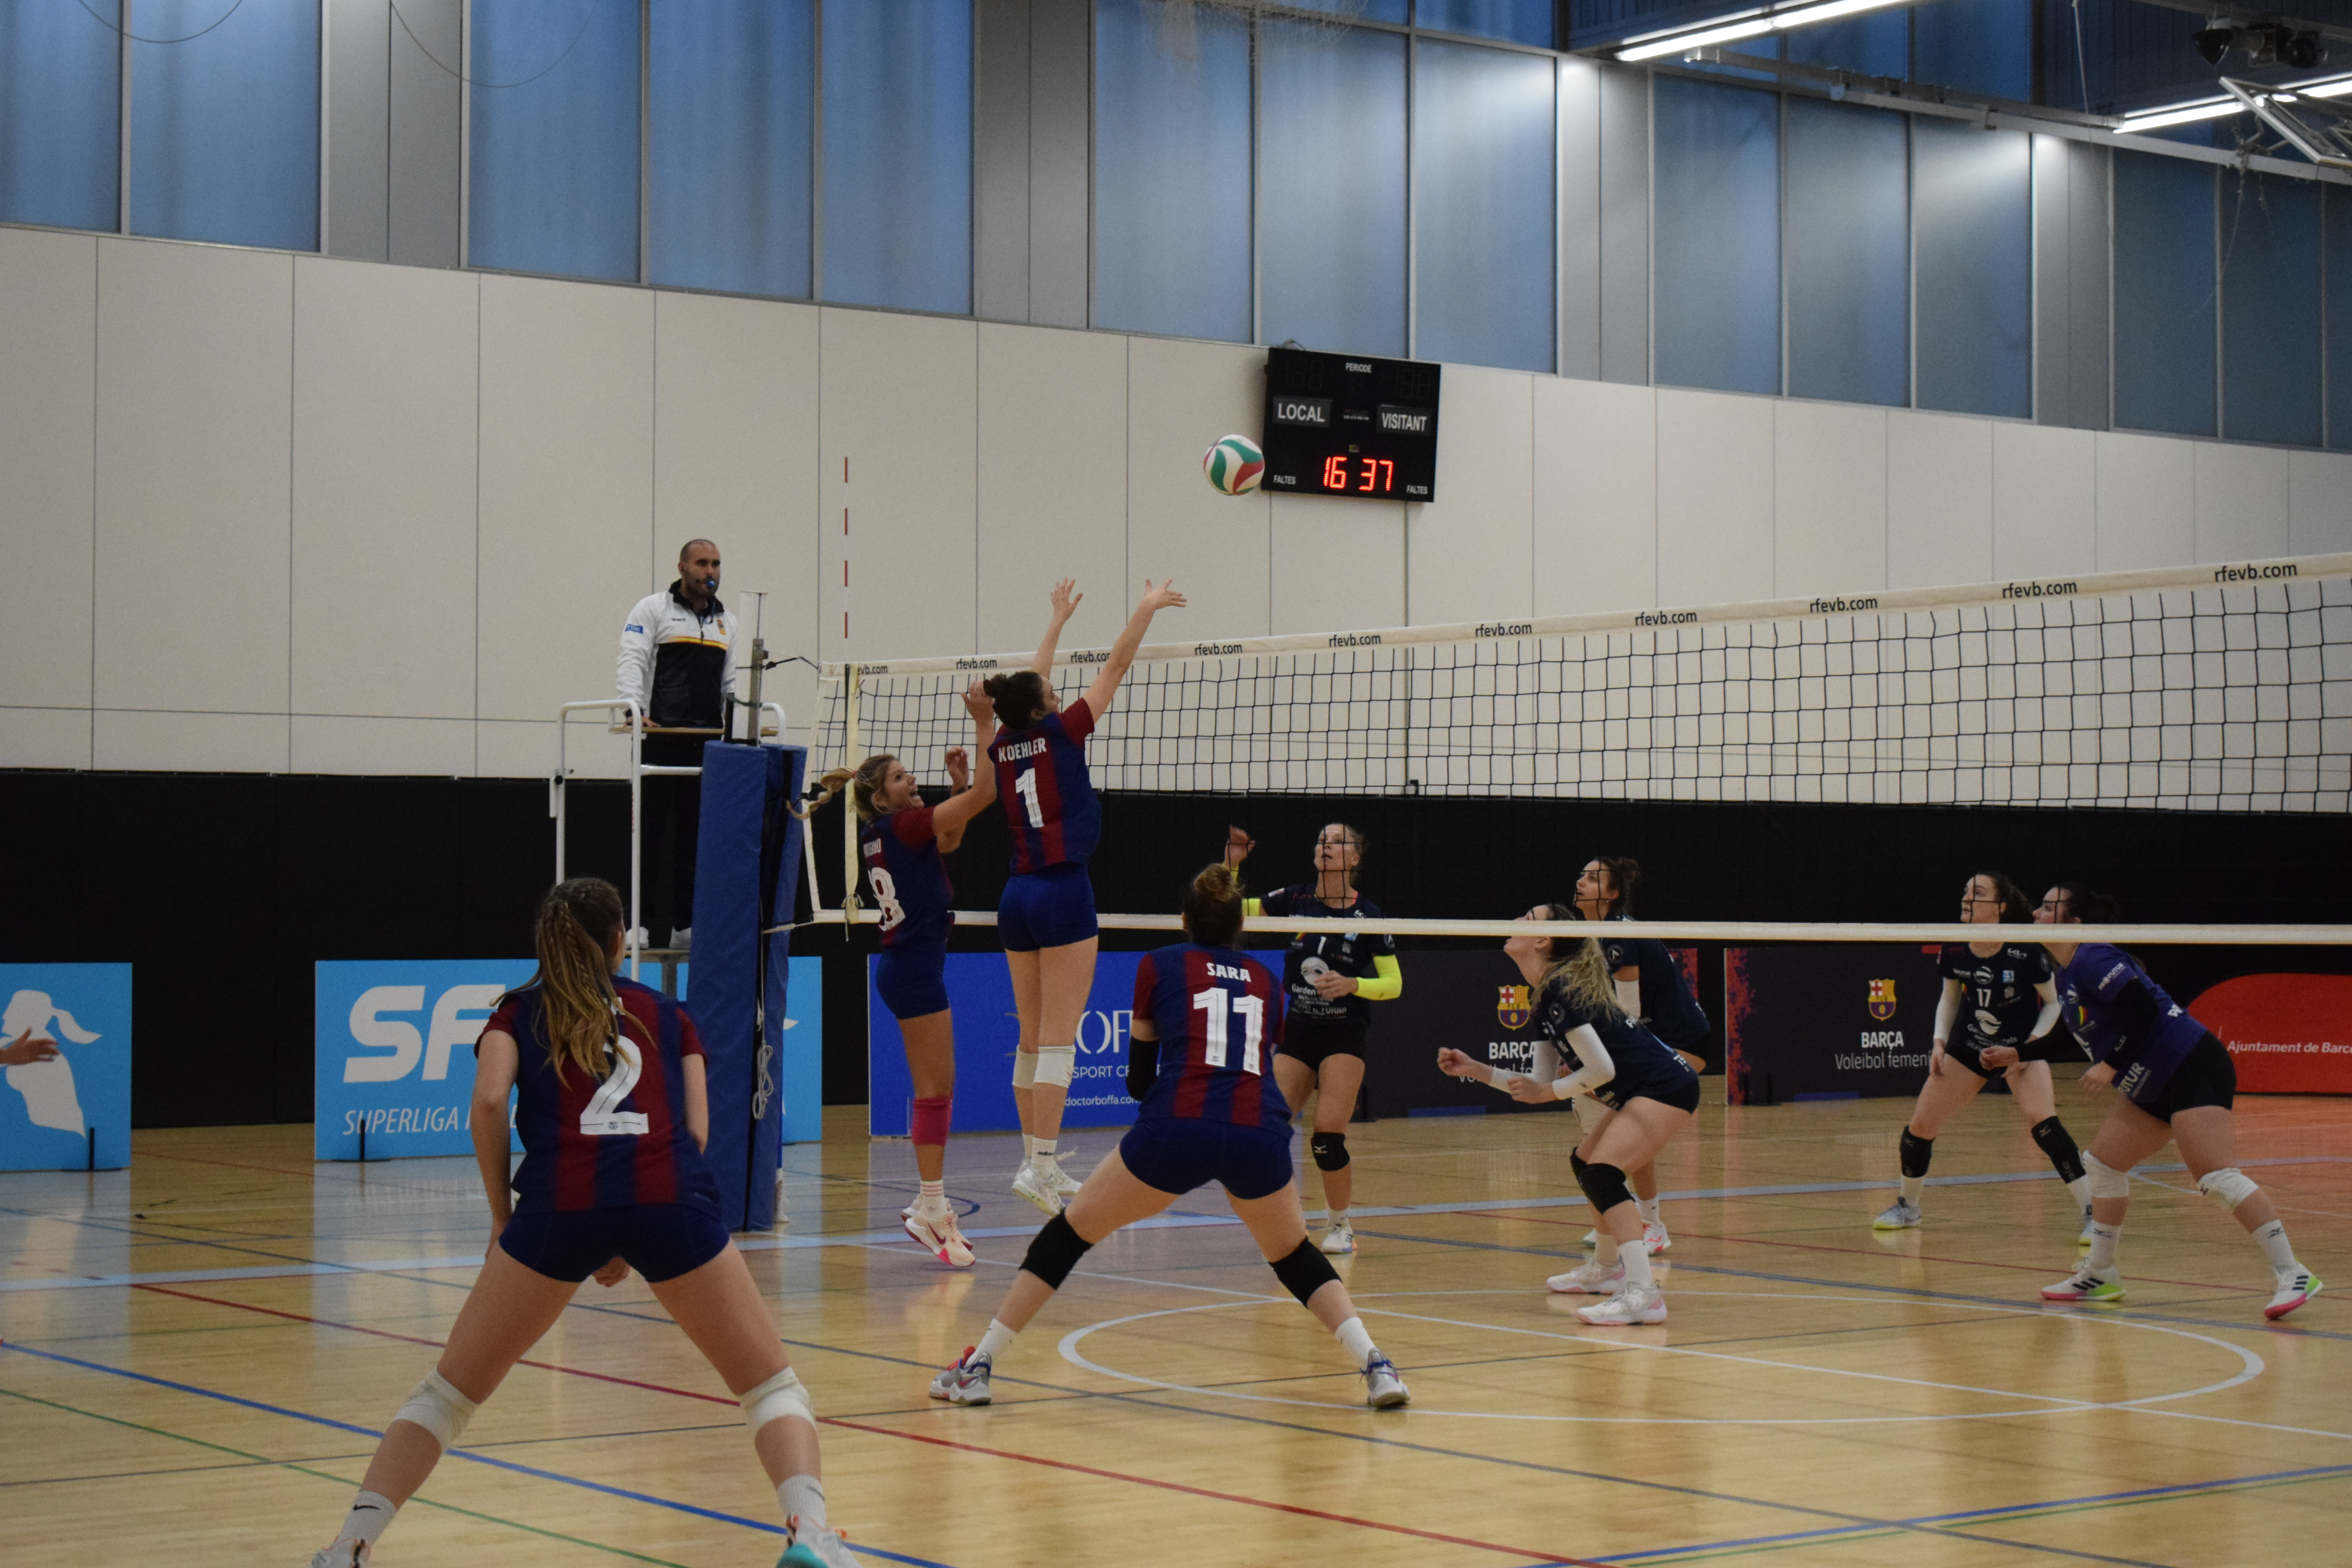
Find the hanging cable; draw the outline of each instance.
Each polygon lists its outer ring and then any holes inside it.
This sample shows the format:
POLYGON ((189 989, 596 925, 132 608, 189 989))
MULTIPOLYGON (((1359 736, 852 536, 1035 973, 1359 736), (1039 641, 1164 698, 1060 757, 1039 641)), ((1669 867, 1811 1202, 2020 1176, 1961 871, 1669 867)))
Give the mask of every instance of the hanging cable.
POLYGON ((560 66, 580 45, 604 0, 591 0, 583 21, 570 44, 548 66, 528 77, 507 82, 490 82, 469 77, 442 61, 426 47, 410 26, 394 0, 390 7, 392 15, 418 50, 428 61, 464 85, 496 89, 517 88, 541 79, 560 66))
POLYGON ((205 35, 220 26, 242 6, 244 0, 234 0, 227 10, 213 23, 196 32, 171 38, 145 37, 131 33, 102 16, 89 6, 86 0, 76 0, 85 12, 109 30, 133 42, 158 45, 170 45, 184 43, 205 35))

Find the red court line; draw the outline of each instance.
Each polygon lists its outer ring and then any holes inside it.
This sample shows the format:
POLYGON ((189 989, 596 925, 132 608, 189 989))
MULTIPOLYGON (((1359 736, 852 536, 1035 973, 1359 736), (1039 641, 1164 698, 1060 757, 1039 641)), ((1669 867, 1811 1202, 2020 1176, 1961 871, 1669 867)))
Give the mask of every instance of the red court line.
MULTIPOLYGON (((1496 1552, 1576 1568, 1606 1568, 1603 1564, 1543 1551, 1518 1548, 1150 1478, 834 1417, 819 1417, 820 1424, 937 1446, 1234 1503, 1496 1552)), ((140 1285, 134 1289, 278 1318, 435 1348, 446 1348, 445 1342, 153 1285, 140 1285)), ((722 1405, 736 1405, 735 1399, 524 1358, 515 1364, 722 1405)))

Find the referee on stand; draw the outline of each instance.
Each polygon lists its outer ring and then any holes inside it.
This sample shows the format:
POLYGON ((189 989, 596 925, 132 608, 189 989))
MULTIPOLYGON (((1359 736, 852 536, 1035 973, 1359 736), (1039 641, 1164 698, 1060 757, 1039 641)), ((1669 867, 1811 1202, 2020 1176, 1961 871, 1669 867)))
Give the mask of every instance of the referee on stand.
MULTIPOLYGON (((693 539, 681 549, 677 578, 665 590, 647 596, 631 610, 619 638, 617 694, 636 700, 646 718, 642 761, 648 765, 698 766, 704 742, 719 735, 735 672, 731 619, 717 595, 721 565, 719 548, 709 539, 693 539)), ((669 775, 645 779, 645 921, 647 931, 669 931, 669 947, 690 947, 699 809, 699 777, 669 775)))

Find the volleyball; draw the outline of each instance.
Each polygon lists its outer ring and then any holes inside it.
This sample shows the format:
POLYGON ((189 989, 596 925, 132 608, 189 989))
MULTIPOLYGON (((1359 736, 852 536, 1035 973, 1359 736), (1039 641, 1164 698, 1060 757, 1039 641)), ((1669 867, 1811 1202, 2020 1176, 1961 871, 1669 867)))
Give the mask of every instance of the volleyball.
POLYGON ((1226 495, 1244 495, 1258 489, 1265 471, 1265 456, 1258 445, 1244 436, 1234 434, 1223 437, 1205 452, 1202 461, 1204 472, 1211 485, 1226 495))

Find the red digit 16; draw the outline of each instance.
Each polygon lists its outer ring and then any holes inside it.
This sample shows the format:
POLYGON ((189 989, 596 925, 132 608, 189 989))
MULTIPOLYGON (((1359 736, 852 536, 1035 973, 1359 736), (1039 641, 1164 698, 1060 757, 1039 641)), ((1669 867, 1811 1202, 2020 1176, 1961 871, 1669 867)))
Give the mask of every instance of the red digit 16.
POLYGON ((1325 461, 1322 481, 1323 488, 1329 489, 1345 489, 1348 484, 1347 459, 1344 456, 1332 456, 1325 461))

